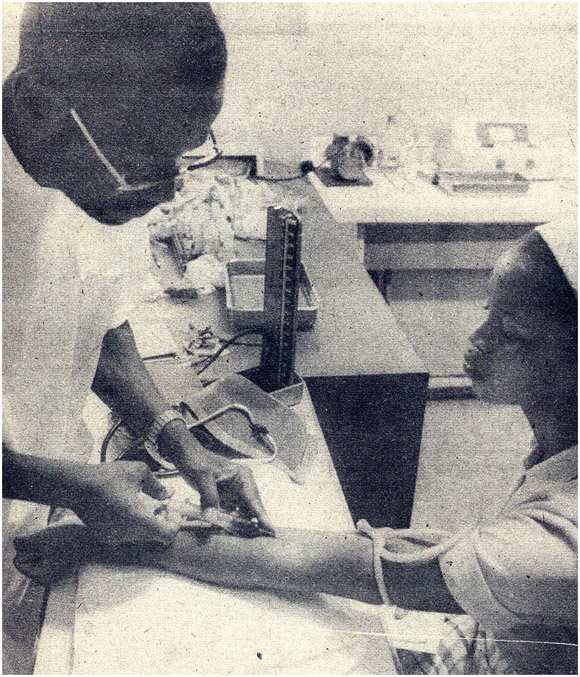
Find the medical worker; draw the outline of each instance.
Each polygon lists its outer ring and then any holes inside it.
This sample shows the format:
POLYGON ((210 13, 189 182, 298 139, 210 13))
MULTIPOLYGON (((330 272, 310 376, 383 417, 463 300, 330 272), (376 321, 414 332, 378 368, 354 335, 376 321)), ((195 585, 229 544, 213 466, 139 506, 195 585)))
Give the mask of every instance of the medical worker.
MULTIPOLYGON (((270 528, 250 471, 202 449, 154 385, 139 356, 127 316, 131 306, 148 287, 148 233, 142 217, 158 204, 173 199, 177 160, 183 152, 203 144, 220 109, 227 56, 224 36, 209 6, 201 3, 31 3, 25 8, 21 23, 19 60, 3 86, 3 242, 4 250, 3 497, 14 500, 3 511, 4 560, 10 560, 13 533, 41 525, 47 514, 33 504, 67 507, 75 511, 98 538, 109 542, 173 540, 179 521, 157 510, 167 492, 142 462, 87 465, 93 443, 83 425, 83 410, 91 389, 136 431, 146 435, 200 493, 203 505, 236 504, 270 528)), ((11 564, 4 566, 5 651, 26 645, 24 626, 30 626, 30 608, 17 620, 26 596, 11 564)), ((3 672, 16 672, 19 666, 8 661, 3 672)))

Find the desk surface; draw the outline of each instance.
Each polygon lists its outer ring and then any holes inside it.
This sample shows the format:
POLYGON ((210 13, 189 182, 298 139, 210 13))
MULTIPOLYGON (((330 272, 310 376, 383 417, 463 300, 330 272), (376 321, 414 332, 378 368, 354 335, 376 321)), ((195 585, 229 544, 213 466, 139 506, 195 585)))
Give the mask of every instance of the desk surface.
MULTIPOLYGON (((36 673, 149 674, 209 673, 218 674, 346 674, 351 673, 392 674, 394 670, 385 642, 378 608, 329 596, 276 595, 263 592, 224 590, 162 572, 108 567, 88 567, 80 573, 78 589, 72 584, 58 586, 52 592, 39 645, 36 673)), ((304 224, 303 258, 320 297, 321 305, 314 331, 298 334, 296 372, 307 378, 371 375, 425 375, 425 370, 357 256, 356 233, 335 223, 308 182, 301 181, 287 190, 288 206, 303 205, 298 212, 304 224)), ((255 468, 255 475, 265 506, 276 525, 317 529, 352 529, 352 520, 308 394, 299 409, 306 422, 317 452, 309 479, 303 487, 293 484, 282 471, 272 467, 255 468)), ((143 320, 168 322, 174 332, 179 325, 186 331, 189 322, 212 324, 222 336, 236 333, 224 316, 223 297, 213 294, 193 302, 183 303, 164 299, 143 309, 143 320)), ((222 371, 238 370, 259 363, 259 349, 244 347, 218 361, 222 371)), ((239 256, 260 256, 264 245, 240 243, 239 256)), ((177 493, 187 490, 178 479, 177 493)))
MULTIPOLYGON (((297 595, 222 589, 168 573, 145 569, 91 566, 81 570, 77 588, 72 584, 58 586, 52 593, 40 641, 35 672, 41 674, 393 674, 394 670, 384 637, 379 607, 323 595, 297 595)), ((307 393, 297 409, 304 419, 316 453, 307 482, 302 486, 293 484, 281 470, 267 466, 256 467, 255 474, 265 506, 276 526, 332 530, 352 529, 352 521, 307 393)), ((178 478, 171 478, 178 497, 185 497, 193 492, 178 478)), ((102 426, 104 411, 95 405, 93 426, 102 426)))
POLYGON ((426 369, 418 357, 385 301, 361 264, 357 233, 335 222, 317 197, 311 186, 305 182, 301 192, 309 198, 301 216, 304 224, 303 243, 303 258, 321 300, 318 319, 312 332, 306 332, 299 338, 296 372, 304 376, 426 373, 426 369))
MULTIPOLYGON (((282 204, 296 210, 303 224, 302 259, 320 299, 320 306, 313 330, 298 333, 295 371, 304 378, 398 374, 426 374, 425 368, 362 264, 356 231, 335 222, 308 181, 300 180, 286 187, 282 204)), ((169 324, 174 335, 187 330, 189 321, 205 326, 211 324, 220 336, 233 336, 237 330, 225 317, 225 297, 223 291, 188 302, 164 299, 145 309, 147 314, 169 324)), ((260 360, 260 349, 232 346, 228 360, 222 360, 204 374, 209 378, 233 370, 241 370, 256 366, 260 360)), ((256 258, 264 256, 264 243, 236 242, 237 258, 256 258)))
POLYGON ((309 174, 310 180, 334 219, 339 222, 406 224, 440 223, 463 224, 471 223, 506 224, 539 224, 561 217, 577 217, 577 188, 564 188, 556 181, 532 183, 525 195, 449 195, 423 178, 413 177, 408 180, 396 173, 389 175, 368 171, 369 178, 374 182, 372 186, 325 187, 315 174, 309 174))

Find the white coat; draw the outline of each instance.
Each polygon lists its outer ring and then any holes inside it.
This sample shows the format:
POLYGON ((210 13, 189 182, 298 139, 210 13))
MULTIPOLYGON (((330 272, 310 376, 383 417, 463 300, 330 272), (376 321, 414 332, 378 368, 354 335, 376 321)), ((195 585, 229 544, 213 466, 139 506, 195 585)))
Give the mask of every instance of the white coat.
MULTIPOLYGON (((124 322, 131 305, 152 285, 148 270, 150 253, 148 234, 144 221, 134 220, 122 226, 105 226, 88 216, 59 191, 40 187, 26 174, 3 142, 3 429, 3 436, 18 453, 86 460, 92 450, 92 442, 83 422, 83 412, 97 366, 102 339, 107 330, 124 322)), ((3 561, 4 673, 17 672, 22 647, 26 646, 22 625, 34 627, 34 618, 27 624, 21 617, 29 588, 28 583, 13 567, 12 539, 16 533, 38 529, 46 524, 48 508, 18 501, 3 501, 3 561)))

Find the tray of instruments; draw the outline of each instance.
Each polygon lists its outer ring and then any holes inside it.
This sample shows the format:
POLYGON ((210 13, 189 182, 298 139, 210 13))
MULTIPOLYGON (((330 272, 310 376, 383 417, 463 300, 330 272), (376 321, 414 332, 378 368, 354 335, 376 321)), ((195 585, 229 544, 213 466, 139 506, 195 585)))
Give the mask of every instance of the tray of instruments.
POLYGON ((465 172, 439 171, 433 176, 432 183, 439 186, 443 190, 450 194, 521 194, 527 192, 530 182, 525 176, 515 172, 465 172))
MULTIPOLYGON (((228 317, 237 329, 253 328, 258 329, 263 327, 264 319, 265 259, 234 259, 226 264, 226 278, 225 282, 226 300, 226 306, 228 317)), ((300 280, 298 296, 298 329, 303 330, 311 329, 316 321, 319 305, 318 296, 314 288, 303 263, 300 262, 300 280)))

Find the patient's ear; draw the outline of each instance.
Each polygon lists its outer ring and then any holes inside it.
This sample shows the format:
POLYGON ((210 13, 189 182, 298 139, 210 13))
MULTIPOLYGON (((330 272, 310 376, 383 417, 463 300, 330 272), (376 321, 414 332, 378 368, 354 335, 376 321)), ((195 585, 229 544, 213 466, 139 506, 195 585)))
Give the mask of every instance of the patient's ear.
POLYGON ((51 137, 63 128, 65 120, 69 115, 69 106, 59 90, 41 74, 30 69, 19 69, 11 74, 5 85, 11 87, 13 109, 20 124, 24 125, 31 140, 51 137))

